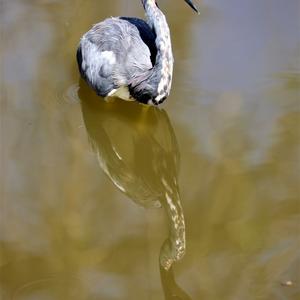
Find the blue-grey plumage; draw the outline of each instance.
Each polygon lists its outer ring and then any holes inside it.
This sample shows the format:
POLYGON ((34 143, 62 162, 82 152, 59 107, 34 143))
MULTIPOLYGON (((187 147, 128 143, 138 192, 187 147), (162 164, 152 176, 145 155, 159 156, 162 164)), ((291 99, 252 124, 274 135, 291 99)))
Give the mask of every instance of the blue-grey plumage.
MULTIPOLYGON (((77 59, 80 72, 82 76, 95 91, 99 95, 103 97, 115 96, 127 100, 136 100, 143 103, 157 105, 161 103, 166 99, 170 92, 173 72, 173 58, 169 27, 165 17, 157 5, 156 0, 141 0, 147 17, 147 22, 138 18, 120 17, 109 18, 95 25, 86 33, 82 36, 77 52, 77 59)), ((195 10, 198 11, 191 0, 184 0, 195 10)))

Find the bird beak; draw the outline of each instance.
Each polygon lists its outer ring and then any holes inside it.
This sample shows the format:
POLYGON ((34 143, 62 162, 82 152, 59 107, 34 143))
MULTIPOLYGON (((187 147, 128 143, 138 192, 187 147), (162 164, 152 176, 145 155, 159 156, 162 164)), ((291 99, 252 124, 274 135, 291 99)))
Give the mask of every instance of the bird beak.
POLYGON ((199 14, 200 14, 200 13, 197 8, 193 3, 191 0, 185 0, 185 1, 193 10, 199 14))

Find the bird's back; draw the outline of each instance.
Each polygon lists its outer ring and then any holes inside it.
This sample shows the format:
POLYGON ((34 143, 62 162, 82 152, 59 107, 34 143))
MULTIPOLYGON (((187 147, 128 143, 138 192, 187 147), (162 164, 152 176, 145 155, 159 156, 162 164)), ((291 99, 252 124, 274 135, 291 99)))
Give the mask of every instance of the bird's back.
POLYGON ((100 96, 106 96, 123 86, 127 86, 132 79, 139 76, 148 70, 152 68, 155 61, 156 52, 155 41, 155 35, 147 23, 141 19, 121 17, 122 18, 109 18, 95 25, 82 38, 77 53, 77 60, 81 74, 86 80, 96 91, 100 96))

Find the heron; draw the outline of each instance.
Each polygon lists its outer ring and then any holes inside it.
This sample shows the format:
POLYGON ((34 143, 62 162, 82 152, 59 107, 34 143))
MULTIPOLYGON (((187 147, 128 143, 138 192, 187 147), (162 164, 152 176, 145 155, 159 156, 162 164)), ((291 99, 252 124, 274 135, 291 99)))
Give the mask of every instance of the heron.
MULTIPOLYGON (((133 17, 112 17, 94 25, 91 29, 82 36, 77 51, 77 60, 80 73, 83 78, 96 92, 100 96, 105 98, 112 97, 117 97, 126 100, 133 101, 137 101, 144 104, 157 105, 161 103, 169 96, 171 88, 174 61, 173 57, 169 27, 164 14, 159 8, 156 0, 141 0, 146 16, 146 21, 133 17)), ((198 9, 191 0, 184 0, 191 8, 199 14, 198 9)))

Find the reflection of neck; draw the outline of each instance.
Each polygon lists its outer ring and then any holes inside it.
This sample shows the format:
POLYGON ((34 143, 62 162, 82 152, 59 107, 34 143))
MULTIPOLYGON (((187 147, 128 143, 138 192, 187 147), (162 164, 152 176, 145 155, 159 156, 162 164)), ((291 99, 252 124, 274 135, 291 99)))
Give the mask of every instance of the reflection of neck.
POLYGON ((168 239, 164 243, 161 248, 160 257, 160 262, 163 268, 168 270, 174 262, 180 260, 184 256, 185 252, 186 245, 185 236, 185 224, 183 212, 178 191, 171 192, 171 189, 165 193, 165 201, 163 205, 167 214, 169 225, 169 231, 170 231, 168 239))

